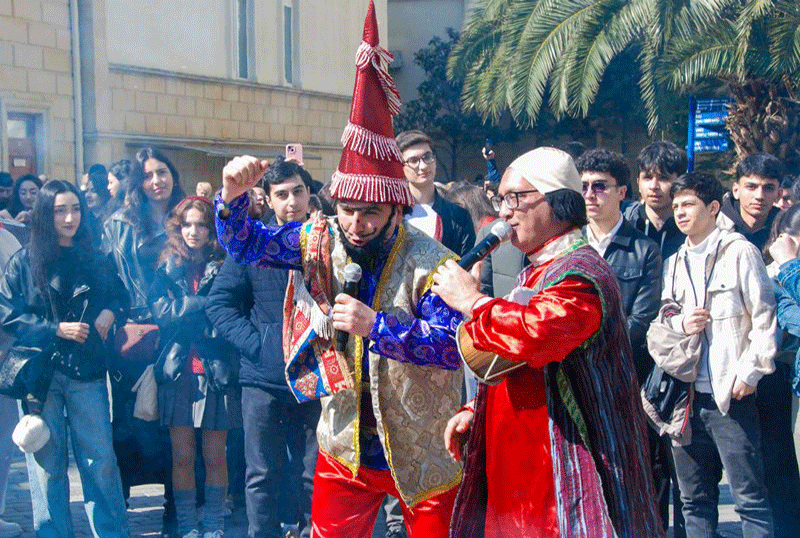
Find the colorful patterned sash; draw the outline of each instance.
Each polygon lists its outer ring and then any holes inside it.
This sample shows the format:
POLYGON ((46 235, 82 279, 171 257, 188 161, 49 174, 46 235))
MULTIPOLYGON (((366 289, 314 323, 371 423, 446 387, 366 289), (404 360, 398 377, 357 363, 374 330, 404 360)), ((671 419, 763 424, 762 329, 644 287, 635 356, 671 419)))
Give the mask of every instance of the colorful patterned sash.
POLYGON ((343 354, 334 350, 334 331, 329 315, 331 308, 331 233, 328 221, 321 216, 305 227, 301 238, 304 272, 295 270, 291 271, 284 303, 283 347, 286 364, 285 374, 288 385, 298 402, 320 399, 346 389, 354 389, 354 380, 343 354))

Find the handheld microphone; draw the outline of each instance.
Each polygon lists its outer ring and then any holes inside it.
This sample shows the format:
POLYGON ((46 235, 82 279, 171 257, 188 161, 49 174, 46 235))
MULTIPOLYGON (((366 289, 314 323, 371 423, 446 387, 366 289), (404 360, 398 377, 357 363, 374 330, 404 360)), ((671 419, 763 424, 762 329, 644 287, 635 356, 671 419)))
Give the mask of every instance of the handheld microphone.
MULTIPOLYGON (((355 298, 358 296, 358 284, 362 276, 362 270, 361 266, 355 263, 349 263, 344 269, 344 280, 343 293, 355 298)), ((349 335, 346 331, 338 331, 336 339, 336 351, 343 353, 346 351, 349 335)))
POLYGON ((492 227, 489 233, 472 249, 462 257, 458 264, 459 266, 468 271, 479 261, 483 259, 509 237, 512 231, 512 227, 505 220, 498 220, 492 227))

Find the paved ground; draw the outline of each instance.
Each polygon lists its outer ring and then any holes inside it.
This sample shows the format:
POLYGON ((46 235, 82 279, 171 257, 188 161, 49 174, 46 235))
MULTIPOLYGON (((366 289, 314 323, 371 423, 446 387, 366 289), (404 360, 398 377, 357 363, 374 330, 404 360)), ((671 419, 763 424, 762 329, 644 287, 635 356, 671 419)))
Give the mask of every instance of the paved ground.
MULTIPOLYGON (((159 537, 161 528, 162 502, 163 487, 155 485, 132 487, 128 514, 132 537, 159 537)), ((33 537, 30 494, 27 473, 23 456, 19 452, 15 457, 10 474, 4 519, 18 523, 24 528, 24 537, 33 537)), ((71 463, 69 470, 71 485, 71 506, 76 538, 88 538, 92 536, 83 507, 80 483, 76 467, 71 463)), ((742 538, 741 530, 738 517, 733 510, 733 504, 727 485, 721 487, 720 528, 720 536, 724 538, 742 538)), ((226 520, 226 538, 244 538, 247 533, 246 517, 243 510, 235 510, 226 520)), ((382 536, 382 522, 378 521, 380 529, 376 529, 375 538, 382 536)))

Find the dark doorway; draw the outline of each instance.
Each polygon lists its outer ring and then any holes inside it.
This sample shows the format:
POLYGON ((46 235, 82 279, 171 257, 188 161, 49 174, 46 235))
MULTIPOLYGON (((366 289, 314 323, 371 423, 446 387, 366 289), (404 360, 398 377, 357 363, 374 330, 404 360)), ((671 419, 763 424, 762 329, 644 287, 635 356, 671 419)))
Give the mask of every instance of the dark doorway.
POLYGON ((36 115, 24 113, 8 113, 7 130, 9 154, 9 171, 14 179, 28 173, 38 175, 37 151, 36 142, 36 115))

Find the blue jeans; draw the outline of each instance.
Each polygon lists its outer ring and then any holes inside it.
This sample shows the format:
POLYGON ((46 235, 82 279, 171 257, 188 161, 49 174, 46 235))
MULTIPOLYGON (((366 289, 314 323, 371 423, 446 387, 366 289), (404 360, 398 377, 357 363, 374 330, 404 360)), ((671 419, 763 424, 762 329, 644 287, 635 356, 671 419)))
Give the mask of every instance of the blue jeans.
POLYGON ((5 396, 0 396, 0 515, 4 515, 5 507, 6 492, 12 456, 17 450, 11 438, 12 433, 19 419, 19 414, 17 401, 5 396))
POLYGON ((724 416, 718 409, 711 394, 696 393, 693 405, 691 423, 692 442, 686 447, 672 447, 676 472, 681 492, 687 538, 715 538, 719 495, 718 483, 723 466, 727 472, 736 510, 742 521, 743 538, 773 537, 773 522, 766 491, 761 454, 761 439, 759 419, 754 394, 739 400, 732 400, 728 413, 724 416))
POLYGON ((800 538, 800 475, 792 436, 791 411, 792 403, 791 382, 792 374, 791 365, 775 360, 776 369, 774 373, 765 376, 759 381, 756 401, 761 425, 762 449, 765 483, 773 515, 776 538, 800 538))
POLYGON ((108 395, 105 379, 85 382, 74 380, 56 371, 51 383, 41 415, 50 429, 51 437, 47 444, 36 453, 26 455, 30 481, 35 534, 41 538, 72 538, 74 534, 69 506, 67 426, 72 440, 72 448, 81 480, 85 508, 94 537, 129 537, 129 530, 119 471, 113 448, 108 395))
POLYGON ((315 401, 298 404, 288 390, 266 389, 244 386, 242 390, 242 409, 244 433, 246 472, 245 502, 248 519, 248 537, 253 538, 277 538, 281 536, 281 523, 301 523, 303 537, 310 535, 311 499, 318 448, 316 429, 320 414, 320 403, 315 401))

